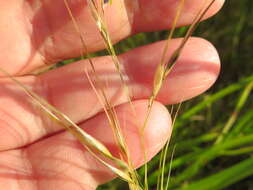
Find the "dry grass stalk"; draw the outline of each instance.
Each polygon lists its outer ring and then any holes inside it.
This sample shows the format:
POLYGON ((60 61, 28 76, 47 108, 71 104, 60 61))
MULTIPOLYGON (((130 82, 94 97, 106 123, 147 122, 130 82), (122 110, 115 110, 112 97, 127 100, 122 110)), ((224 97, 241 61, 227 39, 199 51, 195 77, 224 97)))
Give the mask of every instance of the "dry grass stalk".
MULTIPOLYGON (((172 29, 171 29, 164 47, 160 63, 157 67, 156 70, 154 77, 152 94, 149 98, 149 103, 148 105, 146 117, 144 123, 142 127, 142 134, 147 124, 148 120, 154 101, 156 98, 165 80, 176 63, 186 43, 192 34, 195 30, 197 26, 203 18, 207 12, 214 3, 217 0, 212 0, 207 6, 206 0, 204 1, 203 6, 197 14, 194 19, 191 25, 182 41, 179 46, 172 54, 168 61, 166 63, 166 55, 168 51, 169 46, 169 42, 172 38, 179 18, 182 11, 182 10, 185 0, 180 0, 179 4, 177 8, 176 14, 172 24, 172 29)), ((145 189, 148 189, 147 172, 147 164, 145 164, 145 189)), ((161 190, 163 190, 163 180, 164 178, 162 173, 161 180, 161 187, 160 185, 161 190)), ((165 150, 165 154, 166 156, 167 149, 165 150)), ((144 159, 146 159, 146 155, 144 155, 144 159)), ((163 162, 162 166, 163 168, 164 166, 164 162, 163 162)), ((144 149, 144 154, 146 154, 146 152, 144 149)), ((168 187, 167 184, 166 187, 168 187)))
MULTIPOLYGON (((160 159, 160 170, 161 172, 159 178, 160 184, 157 185, 161 188, 156 188, 158 189, 165 190, 163 189, 167 190, 169 185, 169 181, 171 173, 171 169, 172 161, 175 151, 176 146, 174 146, 171 157, 170 164, 169 174, 168 175, 166 185, 164 189, 165 171, 165 166, 167 158, 168 150, 170 143, 170 141, 167 141, 163 149, 162 155, 160 159)), ((180 103, 175 111, 174 117, 173 115, 172 117, 173 119, 172 124, 172 128, 175 124, 176 120, 179 113, 180 108, 182 104, 183 103, 180 103)), ((172 107, 171 114, 172 116, 173 110, 174 108, 172 107)), ((173 132, 173 127, 172 130, 173 132)))
POLYGON ((108 149, 100 142, 94 138, 84 131, 78 126, 73 122, 64 114, 51 105, 44 99, 35 93, 30 90, 20 82, 4 70, 0 68, 0 71, 8 77, 20 87, 33 101, 38 107, 42 110, 52 119, 63 126, 64 128, 74 135, 85 148, 103 164, 106 166, 113 172, 124 180, 130 183, 133 183, 131 179, 128 174, 128 166, 121 160, 113 156, 112 155, 108 149), (100 157, 108 159, 114 163, 118 168, 114 167, 114 166, 109 164, 102 159, 100 157))
MULTIPOLYGON (((180 0, 180 1, 177 8, 175 17, 173 20, 172 27, 169 34, 165 44, 162 55, 160 64, 158 65, 154 76, 153 87, 152 95, 150 96, 148 105, 147 112, 144 123, 142 127, 141 132, 143 134, 147 124, 149 116, 151 112, 152 106, 156 97, 160 90, 162 86, 165 76, 164 77, 165 63, 166 55, 168 51, 169 46, 169 42, 172 38, 173 35, 176 28, 176 26, 182 12, 182 9, 184 5, 185 1, 186 0, 180 0)), ((145 162, 145 178, 144 176, 145 189, 148 189, 148 181, 147 177, 148 173, 147 163, 145 162)), ((146 162, 147 157, 146 154, 146 150, 144 150, 144 158, 146 162)), ((145 143, 143 141, 142 144, 144 144, 145 143)), ((144 141, 144 139, 141 140, 144 141)), ((142 146, 145 147, 144 145, 142 146)))
MULTIPOLYGON (((92 87, 103 107, 108 119, 110 126, 111 127, 120 150, 121 159, 114 157, 106 147, 100 142, 85 132, 65 115, 51 105, 45 100, 27 88, 21 83, 5 71, 1 69, 0 70, 2 72, 24 90, 24 91, 36 104, 54 120, 61 124, 65 128, 76 137, 83 146, 96 158, 104 165, 110 169, 114 173, 129 183, 129 188, 132 190, 139 190, 143 189, 141 186, 131 161, 126 143, 123 135, 122 134, 117 115, 106 94, 102 81, 98 75, 92 59, 89 55, 85 41, 80 29, 69 7, 67 0, 63 0, 65 4, 75 28, 80 38, 83 49, 81 53, 82 57, 87 56, 92 70, 92 74, 95 78, 93 82, 88 72, 86 70, 86 75, 92 87), (110 160, 113 164, 108 163, 106 159, 110 160)), ((206 7, 206 0, 202 9, 198 12, 185 36, 177 49, 172 54, 168 61, 166 61, 166 55, 169 48, 169 42, 173 36, 174 32, 184 4, 185 0, 180 0, 175 17, 173 21, 172 28, 170 32, 162 54, 161 60, 156 70, 154 77, 152 94, 149 98, 149 102, 146 116, 144 124, 142 126, 142 132, 144 131, 150 114, 153 103, 157 96, 162 86, 164 81, 177 61, 186 43, 203 17, 216 0, 212 0, 206 7)), ((131 104, 130 92, 123 78, 123 74, 119 60, 115 52, 104 18, 104 1, 102 0, 94 1, 96 0, 87 0, 89 6, 93 17, 94 18, 107 49, 112 58, 112 60, 119 75, 121 82, 130 104, 131 104)), ((167 141, 160 164, 161 168, 164 168, 169 143, 167 141)), ((160 182, 156 188, 163 190, 164 178, 164 174, 163 172, 159 179, 160 182)), ((146 164, 145 179, 145 184, 144 189, 148 190, 147 171, 147 166, 146 164)), ((146 160, 146 150, 144 150, 144 157, 146 160)), ((169 188, 167 182, 165 189, 169 188)), ((108 0, 111 5, 113 0, 108 0)), ((175 115, 173 122, 174 123, 176 117, 175 115)), ((143 144, 144 149, 144 142, 142 138, 143 144)), ((178 111, 177 109, 176 115, 177 115, 178 111)))
MULTIPOLYGON (((73 15, 68 4, 67 0, 64 0, 67 9, 75 28, 81 40, 82 45, 83 49, 82 54, 84 58, 84 52, 88 58, 94 77, 95 75, 96 85, 101 93, 101 95, 103 99, 103 104, 104 110, 107 110, 106 113, 109 120, 110 125, 115 132, 117 132, 118 142, 120 146, 120 148, 126 155, 125 144, 122 135, 121 135, 119 126, 115 112, 113 107, 107 97, 102 83, 101 80, 97 74, 96 70, 91 57, 89 55, 87 47, 84 38, 78 25, 75 20, 73 15)), ((100 11, 96 10, 99 9, 94 1, 89 1, 90 4, 92 4, 92 8, 97 9, 92 12, 97 13, 96 16, 100 19, 98 20, 102 20, 98 13, 100 11)), ((108 42, 109 36, 107 35, 108 37, 104 40, 110 44, 112 42, 108 42)), ((121 79, 123 79, 122 73, 121 75, 120 73, 121 79)), ((119 67, 117 67, 117 71, 119 72, 119 67)), ((103 0, 99 2, 103 3, 103 0)), ((114 52, 115 57, 117 57, 115 53, 114 52)), ((114 51, 113 47, 111 48, 114 51)))
MULTIPOLYGON (((180 16, 183 5, 185 0, 181 0, 179 4, 177 12, 175 17, 173 21, 172 28, 167 39, 162 56, 160 64, 157 67, 154 77, 153 86, 153 90, 149 100, 147 115, 147 119, 149 115, 154 101, 158 94, 162 86, 164 81, 176 63, 186 43, 192 34, 195 30, 197 26, 203 18, 207 12, 216 0, 212 0, 206 7, 206 0, 204 1, 203 8, 198 12, 191 25, 182 41, 175 51, 172 54, 168 61, 166 61, 166 54, 168 50, 169 44, 169 42, 173 36, 176 26, 178 20, 180 16)), ((142 127, 145 128, 147 120, 142 127)))
MULTIPOLYGON (((131 94, 129 89, 124 79, 123 74, 123 70, 121 66, 120 62, 116 54, 108 29, 105 19, 104 14, 104 0, 96 0, 98 1, 91 0, 87 0, 90 10, 95 21, 102 38, 106 46, 106 48, 109 54, 110 54, 115 67, 119 75, 124 91, 127 96, 129 102, 131 105, 131 94)), ((109 3, 112 4, 112 0, 110 0, 109 3)))
MULTIPOLYGON (((116 113, 113 106, 108 99, 106 95, 102 81, 97 74, 95 67, 91 58, 89 55, 85 41, 83 36, 75 20, 68 4, 67 0, 64 0, 66 6, 75 28, 77 32, 80 37, 84 52, 88 58, 90 65, 92 69, 92 73, 95 78, 94 84, 89 75, 86 71, 86 75, 92 87, 96 93, 98 98, 103 106, 105 112, 107 116, 110 126, 112 130, 117 143, 120 150, 120 155, 122 160, 126 160, 127 169, 125 172, 130 178, 132 180, 128 180, 130 189, 140 189, 138 179, 135 171, 133 167, 125 141, 120 128, 116 113)), ((123 75, 120 68, 120 63, 117 57, 112 44, 106 25, 103 19, 104 13, 103 6, 105 1, 99 1, 99 4, 92 0, 87 0, 92 13, 93 17, 94 18, 105 43, 108 51, 112 57, 113 62, 120 77, 121 82, 124 88, 124 90, 129 100, 130 105, 131 101, 128 88, 123 79, 123 75)))
MULTIPOLYGON (((95 76, 96 84, 96 85, 101 93, 102 94, 98 96, 102 96, 103 101, 101 101, 104 108, 105 111, 106 109, 106 112, 110 125, 115 133, 113 134, 116 134, 118 140, 117 141, 121 150, 124 154, 126 154, 125 145, 123 138, 121 134, 117 118, 113 107, 107 97, 105 92, 104 87, 101 81, 101 80, 97 74, 96 70, 91 57, 89 55, 88 51, 84 38, 78 25, 76 21, 68 4, 67 0, 64 0, 64 2, 70 16, 74 26, 80 38, 82 45, 83 49, 82 53, 82 57, 84 57, 84 52, 88 58, 89 63, 92 69, 93 75, 95 76)), ((92 81, 90 80, 89 80, 90 82, 92 81)), ((99 98, 100 100, 102 99, 100 98, 99 98)))

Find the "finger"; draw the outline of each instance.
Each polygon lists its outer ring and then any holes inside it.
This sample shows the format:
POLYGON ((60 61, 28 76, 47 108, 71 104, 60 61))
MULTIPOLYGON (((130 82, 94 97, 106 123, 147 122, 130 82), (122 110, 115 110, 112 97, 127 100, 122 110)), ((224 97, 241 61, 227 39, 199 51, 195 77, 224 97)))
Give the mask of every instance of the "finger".
MULTIPOLYGON (((175 104, 187 100, 204 92, 215 82, 219 73, 220 65, 219 57, 214 47, 208 42, 199 38, 191 38, 186 45, 177 63, 165 82, 163 87, 157 98, 161 102, 165 104, 175 104)), ((72 65, 72 64, 66 66, 46 73, 41 76, 40 80, 44 86, 43 92, 49 95, 47 99, 62 111, 67 114, 76 121, 80 122, 81 118, 86 119, 92 116, 101 110, 101 105, 98 101, 93 89, 85 74, 85 70, 91 70, 88 61, 81 61, 72 65), (77 113, 82 113, 82 117, 77 117, 77 113)), ((153 79, 155 70, 160 61, 164 45, 163 41, 146 46, 140 47, 119 56, 119 58, 125 70, 124 78, 128 83, 129 88, 134 99, 142 99, 150 96, 153 88, 153 79)), ((106 87, 105 89, 107 97, 113 105, 118 105, 129 100, 124 91, 117 72, 110 57, 100 57, 93 60, 96 71, 102 82, 106 87)), ((167 55, 167 60, 171 54, 180 43, 181 39, 175 39, 170 42, 170 49, 167 55)), ((92 78, 92 72, 89 76, 92 78)), ((94 79, 93 83, 97 83, 94 79)))
MULTIPOLYGON (((24 189, 29 190, 34 188, 41 189, 54 190, 57 188, 64 190, 74 189, 77 190, 81 189, 94 190, 100 184, 112 179, 115 175, 102 165, 76 141, 74 137, 67 132, 64 132, 46 139, 35 144, 29 146, 22 150, 10 151, 0 153, 0 184, 4 189, 8 189, 19 183, 19 190, 24 189)), ((134 114, 130 106, 126 104, 116 108, 123 133, 130 151, 131 158, 135 166, 139 166, 144 163, 143 149, 141 143, 139 130, 145 118, 146 113, 147 101, 133 101, 133 105, 136 110, 137 115, 134 114)), ((149 159, 155 155, 163 146, 170 136, 171 132, 171 121, 168 113, 165 107, 158 103, 155 103, 151 113, 147 127, 144 134, 145 148, 149 159)), ((110 149, 114 155, 118 154, 113 135, 107 121, 106 115, 103 113, 80 125, 93 136, 98 139, 110 149)))
MULTIPOLYGON (((4 60, 0 66, 12 74, 21 75, 29 72, 46 64, 54 63, 61 60, 79 56, 83 50, 80 37, 73 24, 66 8, 63 0, 56 0, 52 1, 48 0, 39 1, 27 1, 23 4, 16 0, 10 1, 1 1, 0 6, 5 7, 1 14, 0 26, 2 26, 0 32, 1 36, 0 55, 0 60, 4 60)), ((144 31, 152 31, 164 29, 168 29, 170 26, 175 14, 175 10, 179 0, 142 0, 136 1, 126 0, 124 1, 113 1, 113 4, 105 7, 105 15, 108 25, 108 30, 114 43, 134 33, 144 31)), ((87 5, 84 1, 67 1, 70 7, 90 52, 106 48, 101 37, 87 5)), ((190 24, 197 13, 203 6, 199 0, 187 0, 185 4, 178 26, 190 24)), ((205 18, 209 17, 216 13, 221 7, 225 0, 217 0, 208 12, 205 18)))
MULTIPOLYGON (((59 69, 53 70, 44 74, 38 78, 32 77, 24 78, 20 80, 46 99, 61 111, 70 117, 74 122, 79 123, 93 116, 103 110, 101 105, 85 74, 85 70, 90 68, 89 64, 85 60, 74 64, 68 65, 59 69)), ((207 90, 216 80, 220 69, 219 58, 215 49, 209 42, 198 38, 192 38, 187 44, 182 53, 177 63, 165 81, 157 99, 164 104, 174 104, 191 98, 207 90)), ((1 112, 1 122, 0 133, 5 137, 0 139, 0 149, 7 149, 19 147, 32 142, 46 135, 62 130, 61 126, 53 124, 39 109, 31 105, 28 97, 17 88, 13 83, 9 84, 2 78, 0 87, 1 97, 0 96, 1 112)), ((125 68, 126 75, 129 79, 129 88, 132 93, 134 99, 143 99, 149 97, 152 91, 154 71, 160 60, 164 44, 164 42, 160 42, 151 45, 138 48, 120 56, 120 59, 125 68)), ((118 75, 112 62, 109 57, 94 58, 94 63, 98 73, 101 78, 106 90, 105 92, 112 105, 120 105, 128 100, 124 91, 118 75)), ((171 48, 168 53, 168 57, 178 45, 181 39, 171 40, 170 46, 171 48)))

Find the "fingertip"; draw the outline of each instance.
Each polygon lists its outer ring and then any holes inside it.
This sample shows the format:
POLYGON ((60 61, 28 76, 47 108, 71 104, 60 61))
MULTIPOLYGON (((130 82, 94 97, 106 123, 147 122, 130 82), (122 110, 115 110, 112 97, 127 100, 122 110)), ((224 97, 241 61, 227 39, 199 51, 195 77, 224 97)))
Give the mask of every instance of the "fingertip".
POLYGON ((159 93, 162 95, 158 98, 163 100, 167 99, 168 100, 162 103, 165 103, 168 101, 172 104, 188 100, 206 91, 214 84, 218 77, 220 72, 220 59, 217 51, 215 47, 208 41, 204 39, 196 37, 189 39, 177 63, 168 76, 164 84, 163 92, 159 93), (166 89, 170 89, 169 90, 170 97, 168 98, 165 93, 166 89))
POLYGON ((210 16, 208 16, 208 17, 212 16, 216 14, 220 11, 223 6, 225 2, 225 0, 216 0, 212 6, 210 7, 209 11, 208 11, 210 16))
MULTIPOLYGON (((147 116, 148 100, 137 100, 132 102, 132 106, 128 103, 123 104, 116 107, 115 111, 125 140, 134 166, 138 167, 144 163, 145 159, 144 154, 146 150, 147 160, 150 160, 153 156, 159 152, 169 138, 171 134, 171 118, 167 108, 158 102, 154 102, 149 116, 148 117, 148 121, 146 126, 144 132, 142 132, 144 122, 147 116)), ((83 126, 87 132, 105 144, 116 157, 119 152, 118 148, 115 143, 115 139, 113 137, 113 133, 109 125, 105 114, 101 114, 85 123, 83 126)))
MULTIPOLYGON (((202 93, 211 87, 218 77, 220 70, 220 59, 216 49, 210 42, 201 38, 191 37, 188 41, 183 49, 177 62, 173 67, 167 78, 164 82, 163 86, 156 99, 164 104, 175 104, 189 99, 202 93)), ((132 85, 132 89, 135 99, 149 97, 153 87, 153 79, 155 70, 161 59, 165 43, 166 42, 162 41, 137 48, 120 56, 121 59, 132 85)), ((172 39, 169 43, 169 50, 166 56, 167 60, 180 44, 183 38, 179 39, 172 39)))
MULTIPOLYGON (((159 152, 164 145, 169 139, 171 135, 172 131, 172 120, 167 108, 159 102, 155 101, 151 109, 151 112, 148 119, 148 123, 145 129, 144 134, 146 145, 146 149, 149 150, 150 157, 154 156, 157 152, 159 152)), ((146 108, 148 106, 148 102, 146 101, 142 101, 146 108)))
MULTIPOLYGON (((176 14, 178 5, 181 2, 178 0, 156 1, 151 1, 148 3, 144 0, 139 0, 139 6, 141 11, 138 12, 135 17, 135 21, 133 26, 133 30, 135 33, 139 32, 143 32, 160 30, 167 29, 171 27, 176 14)), ((205 8, 210 4, 212 0, 202 1, 206 4, 204 4, 198 0, 193 0, 189 1, 185 1, 184 4, 181 16, 177 23, 177 26, 181 26, 190 25, 201 10, 205 8)), ((216 14, 222 7, 224 3, 224 0, 215 0, 204 16, 202 20, 209 18, 216 14)))
POLYGON ((148 117, 148 121, 146 126, 143 125, 147 116, 148 100, 139 100, 135 101, 134 108, 137 114, 137 115, 132 117, 136 124, 131 123, 130 128, 125 128, 123 129, 130 152, 132 160, 135 166, 138 167, 144 163, 144 162, 149 160, 157 154, 162 148, 169 139, 171 135, 172 130, 171 126, 172 124, 170 114, 165 106, 158 102, 154 102, 153 106, 152 106, 150 114, 148 117), (143 127, 145 128, 142 134, 143 127), (146 153, 146 159, 145 155, 146 153))

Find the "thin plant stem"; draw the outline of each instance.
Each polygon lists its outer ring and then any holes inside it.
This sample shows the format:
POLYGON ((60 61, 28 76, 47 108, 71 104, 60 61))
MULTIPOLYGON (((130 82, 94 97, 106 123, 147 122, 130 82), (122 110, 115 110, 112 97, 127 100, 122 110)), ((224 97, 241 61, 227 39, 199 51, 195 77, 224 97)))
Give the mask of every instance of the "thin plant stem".
MULTIPOLYGON (((136 177, 135 171, 133 168, 129 155, 125 141, 119 126, 119 124, 116 113, 113 107, 110 103, 105 93, 104 87, 103 86, 101 80, 97 74, 95 67, 91 58, 88 53, 88 49, 85 43, 83 36, 79 27, 75 20, 67 2, 67 0, 64 0, 66 6, 73 23, 76 30, 80 37, 83 48, 87 54, 88 59, 94 75, 96 80, 96 83, 99 87, 103 100, 103 104, 104 110, 108 110, 106 112, 110 125, 117 140, 116 141, 120 150, 121 154, 121 157, 128 162, 128 172, 133 182, 129 183, 132 187, 137 186, 134 188, 138 188, 138 180, 136 177)), ((93 14, 92 14, 95 19, 100 31, 109 51, 113 58, 113 61, 118 72, 122 83, 124 82, 123 79, 123 74, 122 74, 119 66, 119 62, 117 58, 116 54, 113 48, 109 35, 107 31, 106 26, 98 12, 98 7, 94 0, 89 0, 88 3, 91 10, 93 14)), ((104 5, 102 1, 100 1, 100 5, 104 5)), ((125 84, 123 84, 125 90, 125 84)), ((130 96, 128 95, 130 102, 130 96)))
MULTIPOLYGON (((164 190, 164 182, 165 168, 166 160, 169 146, 170 142, 171 141, 167 141, 165 146, 164 153, 162 160, 163 160, 162 163, 162 168, 161 183, 161 190, 164 190)), ((181 103, 180 103, 176 111, 175 115, 173 119, 172 126, 172 130, 173 132, 173 127, 176 121, 176 119, 178 115, 181 105, 181 103)), ((172 151, 173 153, 174 156, 174 150, 172 151)), ((171 172, 170 170, 169 173, 171 172)), ((167 189, 167 184, 166 187, 167 189)))
POLYGON ((165 190, 168 190, 169 186, 170 179, 172 170, 173 161, 175 153, 176 147, 176 145, 175 145, 172 152, 170 161, 169 170, 169 171, 166 184, 165 190))
POLYGON ((221 142, 227 134, 229 131, 233 126, 233 125, 237 119, 239 114, 250 94, 253 89, 253 81, 246 86, 241 95, 234 110, 229 119, 226 123, 223 129, 221 134, 217 139, 215 142, 215 144, 217 144, 221 142))
MULTIPOLYGON (((180 0, 179 4, 177 8, 175 18, 173 19, 172 28, 170 32, 164 48, 161 60, 161 62, 158 66, 158 68, 155 74, 154 82, 153 85, 153 89, 152 94, 149 99, 147 111, 146 115, 141 131, 141 136, 143 136, 145 128, 146 128, 149 116, 150 116, 151 110, 155 99, 158 93, 161 88, 162 84, 162 80, 159 79, 164 77, 163 76, 164 72, 161 70, 162 66, 165 61, 166 54, 168 50, 169 44, 169 42, 173 35, 178 21, 180 17, 185 0, 180 0)), ((145 166, 145 174, 144 181, 145 190, 148 190, 148 166, 146 162, 145 162, 144 168, 145 166)), ((144 152, 144 160, 147 160, 146 151, 145 149, 144 152)))

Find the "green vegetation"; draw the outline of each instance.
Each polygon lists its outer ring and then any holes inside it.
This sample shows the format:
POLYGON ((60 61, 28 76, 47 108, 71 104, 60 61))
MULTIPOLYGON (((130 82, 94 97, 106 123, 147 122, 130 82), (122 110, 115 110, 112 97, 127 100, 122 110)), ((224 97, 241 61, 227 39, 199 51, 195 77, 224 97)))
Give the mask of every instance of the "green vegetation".
MULTIPOLYGON (((253 94, 253 62, 252 58, 253 42, 253 0, 247 0, 242 1, 234 0, 230 0, 225 3, 224 9, 217 16, 202 23, 194 34, 210 40, 217 48, 222 60, 222 72, 216 84, 209 91, 198 97, 183 104, 176 122, 165 168, 165 177, 171 171, 171 175, 169 183, 169 189, 174 190, 218 190, 222 189, 239 190, 253 189, 253 94), (175 146, 175 152, 172 163, 169 161, 175 146)), ((116 45, 118 53, 124 52, 134 47, 160 40, 165 38, 167 33, 163 32, 144 33, 138 34, 116 45)), ((159 162, 159 155, 149 163, 149 181, 151 189, 155 189, 157 181, 159 162)), ((100 190, 111 190, 118 189, 123 190, 128 188, 124 182, 116 179, 112 182, 97 188, 100 190)), ((177 36, 184 36, 186 28, 177 29, 177 36)), ((142 168, 138 171, 143 178, 144 176, 144 169, 142 168)), ((100 56, 105 52, 99 52, 100 56)))

